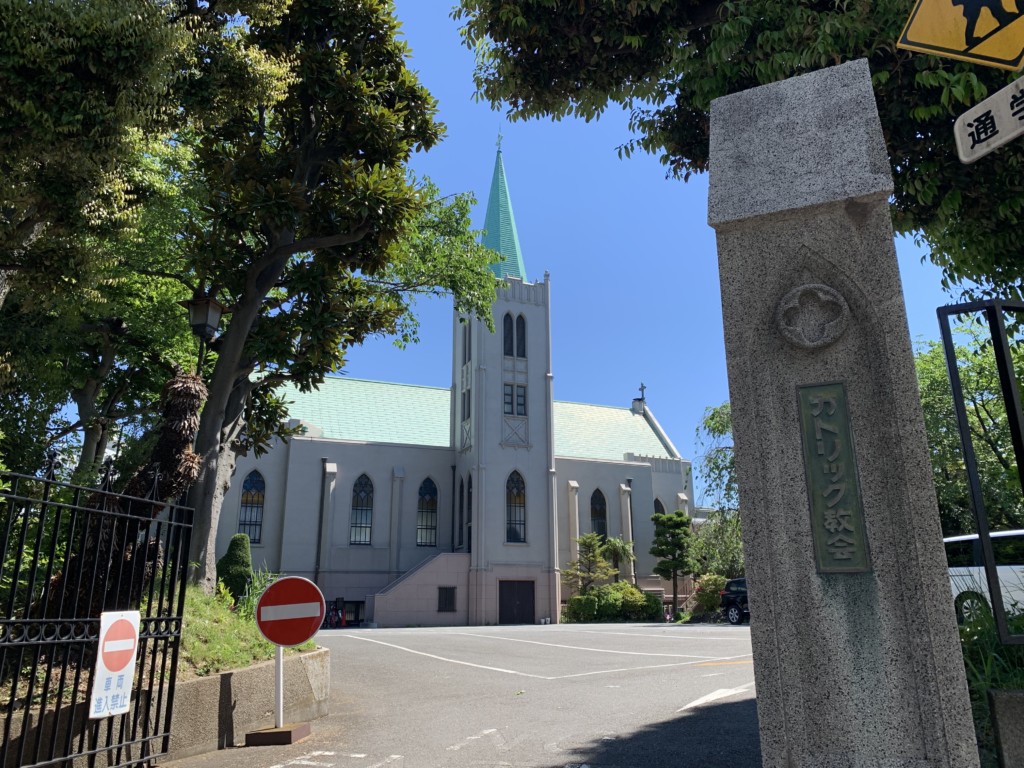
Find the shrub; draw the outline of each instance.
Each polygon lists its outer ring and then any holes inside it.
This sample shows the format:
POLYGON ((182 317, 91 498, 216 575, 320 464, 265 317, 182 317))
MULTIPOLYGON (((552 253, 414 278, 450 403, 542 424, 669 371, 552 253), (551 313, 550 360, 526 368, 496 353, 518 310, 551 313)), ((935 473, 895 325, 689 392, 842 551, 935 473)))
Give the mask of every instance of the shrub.
POLYGON ((591 594, 586 595, 577 595, 570 597, 566 605, 563 615, 564 621, 568 623, 582 623, 595 621, 597 610, 597 598, 591 594))
POLYGON ((628 583, 622 582, 607 584, 592 588, 591 594, 595 595, 597 602, 596 621, 601 622, 610 622, 623 621, 622 612, 623 590, 618 586, 621 584, 628 587, 628 583))
POLYGON ((237 603, 245 593, 253 577, 253 573, 249 538, 247 534, 239 533, 232 537, 227 552, 217 563, 217 579, 222 581, 237 603))
POLYGON ((706 574, 697 580, 695 593, 697 603, 695 613, 702 614, 714 612, 719 609, 721 601, 721 592, 725 586, 727 579, 717 574, 706 574))
POLYGON ((238 600, 236 606, 237 613, 248 620, 255 621, 256 604, 263 593, 272 583, 278 579, 279 575, 262 568, 251 574, 251 578, 245 592, 238 600))

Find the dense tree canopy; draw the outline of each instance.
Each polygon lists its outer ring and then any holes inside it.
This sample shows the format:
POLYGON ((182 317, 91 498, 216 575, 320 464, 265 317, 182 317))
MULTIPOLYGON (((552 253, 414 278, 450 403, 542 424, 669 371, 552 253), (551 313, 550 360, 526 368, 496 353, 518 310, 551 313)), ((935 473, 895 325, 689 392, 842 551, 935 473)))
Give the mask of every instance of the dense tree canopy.
POLYGON ((1018 225, 1024 206, 1024 188, 1020 183, 1024 146, 1014 142, 970 167, 959 163, 951 127, 956 116, 1015 77, 1004 71, 896 49, 895 44, 913 4, 903 0, 630 0, 515 0, 462 0, 455 17, 463 20, 466 43, 477 50, 476 80, 480 95, 494 105, 505 104, 512 118, 581 116, 594 119, 612 103, 629 108, 636 136, 623 144, 625 154, 638 148, 659 154, 669 173, 684 177, 708 170, 709 107, 716 97, 857 58, 868 58, 895 181, 892 211, 897 231, 918 233, 931 249, 931 259, 944 269, 947 282, 1007 296, 1021 296, 1024 236, 1018 225))
MULTIPOLYGON (((344 364, 346 350, 374 334, 395 335, 402 344, 417 336, 412 301, 421 294, 454 296, 456 310, 489 321, 496 281, 488 266, 497 255, 482 247, 469 223, 470 195, 443 196, 434 185, 409 174, 408 159, 442 138, 434 100, 406 64, 408 56, 390 0, 132 0, 140 13, 117 25, 125 4, 0 0, 5 17, 25 21, 0 28, 0 219, 0 277, 46 267, 62 288, 39 302, 38 280, 16 282, 4 312, 0 354, 1 451, 30 472, 43 446, 62 431, 85 430, 77 462, 85 472, 104 453, 114 423, 144 429, 155 414, 155 392, 175 368, 198 369, 208 388, 194 445, 201 467, 189 500, 196 509, 193 559, 206 588, 214 584, 213 547, 221 503, 239 451, 264 449, 274 434, 286 435, 287 404, 279 388, 287 383, 308 391, 344 364), (227 309, 217 337, 195 344, 178 301, 210 298, 227 309), (66 197, 53 203, 61 163, 68 165, 66 197), (56 92, 69 77, 86 90, 65 100, 56 92), (80 423, 59 423, 72 409, 80 423), (74 269, 68 255, 88 255, 74 269)), ((0 296, 12 285, 0 278, 0 296)))

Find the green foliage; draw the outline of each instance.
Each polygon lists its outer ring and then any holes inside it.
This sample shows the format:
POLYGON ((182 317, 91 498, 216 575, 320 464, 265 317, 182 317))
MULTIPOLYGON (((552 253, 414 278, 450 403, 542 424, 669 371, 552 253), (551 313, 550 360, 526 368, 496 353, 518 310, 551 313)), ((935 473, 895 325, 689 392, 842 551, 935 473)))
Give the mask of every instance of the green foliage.
POLYGON ((569 598, 563 613, 563 621, 569 623, 584 623, 596 621, 598 603, 595 595, 590 594, 573 595, 569 598))
POLYGON ((714 98, 857 58, 868 59, 895 182, 892 206, 894 225, 899 232, 918 232, 948 281, 974 293, 994 292, 1018 299, 1022 289, 1018 258, 1024 247, 1024 233, 1019 226, 1024 208, 1024 190, 1019 183, 1024 156, 1021 143, 1006 145, 994 157, 967 167, 959 162, 949 126, 955 116, 1015 79, 1016 73, 898 50, 895 45, 910 9, 904 0, 847 0, 825 3, 814 0, 698 0, 686 3, 657 0, 592 0, 558 3, 547 0, 462 0, 454 16, 465 21, 464 39, 477 55, 476 82, 479 96, 494 105, 507 104, 511 118, 579 116, 596 119, 612 102, 630 110, 634 136, 619 149, 623 155, 642 150, 658 154, 670 174, 684 178, 708 169, 710 104, 714 98))
POLYGON ((253 573, 249 535, 242 533, 237 533, 231 538, 227 551, 217 562, 217 573, 218 583, 222 583, 236 603, 246 594, 253 579, 253 573))
MULTIPOLYGON (((275 646, 262 637, 254 621, 233 611, 230 597, 222 594, 206 595, 196 588, 188 588, 186 592, 182 632, 179 674, 184 678, 214 674, 227 670, 246 668, 257 662, 272 659, 275 653, 275 646)), ((311 640, 294 650, 308 650, 315 647, 315 643, 311 640)))
POLYGON ((163 0, 99 0, 87 3, 65 0, 38 3, 25 0, 0 0, 0 83, 0 230, 0 270, 27 270, 32 278, 18 281, 21 286, 45 294, 51 290, 78 293, 96 255, 73 242, 84 234, 99 235, 122 226, 132 204, 131 156, 141 136, 160 132, 175 115, 167 96, 177 72, 176 59, 188 39, 184 23, 171 21, 171 3, 163 0))
MULTIPOLYGON (((984 768, 993 768, 997 765, 994 734, 988 694, 990 690, 1024 690, 1024 645, 1003 645, 998 636, 994 620, 990 612, 975 621, 961 627, 960 636, 975 728, 984 768)), ((1018 613, 1010 618, 1010 631, 1015 634, 1024 634, 1024 613, 1018 613)))
POLYGON ((714 510, 709 513, 707 520, 698 527, 689 550, 689 567, 693 573, 714 573, 726 578, 737 578, 744 574, 741 521, 738 513, 730 513, 720 510, 714 510))
POLYGON ((658 560, 654 567, 654 573, 663 578, 672 581, 672 596, 673 612, 678 606, 678 577, 690 573, 688 554, 692 539, 692 521, 684 510, 677 510, 670 514, 655 513, 652 517, 654 524, 654 535, 650 551, 658 560))
POLYGON ((576 592, 580 595, 587 595, 596 583, 605 581, 612 577, 617 571, 603 556, 603 547, 605 542, 602 536, 597 533, 582 534, 577 540, 578 557, 570 562, 562 573, 563 582, 571 592, 576 592))
POLYGON ((272 573, 265 568, 261 568, 253 572, 247 588, 242 596, 237 602, 235 608, 237 613, 248 620, 255 621, 257 603, 265 590, 278 578, 280 574, 272 573))
POLYGON ((608 560, 615 571, 613 578, 618 581, 619 577, 618 573, 622 564, 630 563, 636 560, 633 542, 628 542, 620 537, 611 537, 605 539, 601 547, 601 555, 608 560))
POLYGON ((721 601, 721 592, 724 588, 727 580, 724 576, 712 573, 708 573, 698 578, 695 591, 696 601, 696 614, 706 614, 715 612, 719 609, 721 601))
POLYGON ((661 602, 655 595, 646 594, 628 582, 617 582, 612 584, 603 584, 595 586, 583 595, 575 595, 569 598, 563 616, 564 621, 572 623, 601 622, 626 622, 655 621, 661 618, 661 602))
MULTIPOLYGON (((996 530, 1024 527, 1024 507, 1008 423, 991 344, 983 339, 983 329, 976 325, 967 325, 956 328, 956 354, 972 441, 981 482, 984 503, 990 526, 996 530)), ((943 534, 947 536, 973 532, 975 528, 961 445, 943 348, 939 343, 929 342, 921 346, 914 356, 943 534)), ((1024 356, 1017 354, 1018 381, 1024 379, 1024 356)))
POLYGON ((735 459, 732 432, 730 403, 726 402, 716 407, 706 407, 696 435, 698 458, 698 476, 703 484, 705 493, 710 494, 708 505, 719 509, 736 510, 739 506, 738 486, 735 475, 735 459))

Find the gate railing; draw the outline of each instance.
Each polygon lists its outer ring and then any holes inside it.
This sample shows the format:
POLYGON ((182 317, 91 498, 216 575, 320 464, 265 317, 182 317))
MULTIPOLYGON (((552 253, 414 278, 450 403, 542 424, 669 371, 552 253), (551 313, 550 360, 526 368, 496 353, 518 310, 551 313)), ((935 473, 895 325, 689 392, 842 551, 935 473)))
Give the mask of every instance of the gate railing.
POLYGON ((0 474, 0 704, 3 714, 0 768, 24 768, 48 766, 136 766, 168 751, 175 679, 180 641, 192 511, 181 506, 158 501, 157 487, 144 499, 113 494, 109 475, 99 490, 56 482, 51 469, 45 478, 0 474), (141 611, 137 655, 128 713, 91 720, 93 687, 101 611, 141 611))
POLYGON ((1003 644, 1024 645, 1024 634, 1011 632, 991 537, 989 518, 986 508, 965 402, 953 335, 952 320, 967 315, 982 315, 988 327, 1009 432, 1020 486, 1024 493, 1024 413, 1006 326, 1006 314, 1024 317, 1024 303, 992 299, 940 307, 937 311, 958 424, 968 482, 992 609, 999 638, 1003 644))

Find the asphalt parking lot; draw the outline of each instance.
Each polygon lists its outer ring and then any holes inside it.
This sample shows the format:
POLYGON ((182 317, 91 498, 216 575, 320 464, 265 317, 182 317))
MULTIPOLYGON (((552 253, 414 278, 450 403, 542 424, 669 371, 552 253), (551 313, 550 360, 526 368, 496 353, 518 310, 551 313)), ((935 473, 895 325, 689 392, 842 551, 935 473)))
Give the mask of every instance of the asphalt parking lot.
POLYGON ((639 624, 334 630, 319 633, 317 642, 331 649, 332 714, 314 723, 312 737, 289 747, 235 749, 169 764, 175 767, 280 768, 287 766, 318 766, 322 768, 478 768, 497 766, 544 768, 628 768, 635 767, 753 768, 760 765, 749 632, 748 627, 639 624))

